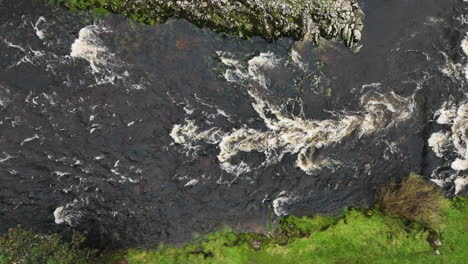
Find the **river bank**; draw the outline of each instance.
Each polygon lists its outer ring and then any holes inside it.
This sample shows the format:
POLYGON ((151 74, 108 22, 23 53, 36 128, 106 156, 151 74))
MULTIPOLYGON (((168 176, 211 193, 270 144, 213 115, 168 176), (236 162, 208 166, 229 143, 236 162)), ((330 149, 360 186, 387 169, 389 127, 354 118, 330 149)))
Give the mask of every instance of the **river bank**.
MULTIPOLYGON (((73 264, 177 264, 214 263, 218 264, 271 263, 348 263, 412 263, 441 263, 460 264, 465 263, 468 256, 466 249, 468 245, 468 198, 457 198, 445 202, 449 205, 443 210, 444 226, 436 233, 416 223, 385 215, 378 209, 348 209, 339 217, 320 216, 302 217, 289 216, 281 219, 276 228, 267 233, 239 233, 228 229, 200 236, 191 241, 177 246, 160 244, 156 249, 133 248, 124 250, 102 252, 99 257, 93 257, 94 251, 78 249, 76 244, 69 244, 45 242, 30 244, 26 241, 37 241, 37 234, 22 234, 23 251, 13 250, 19 242, 5 242, 5 236, 0 237, 0 264, 10 264, 18 259, 18 255, 22 254, 23 261, 13 263, 41 263, 47 259, 50 263, 73 264)), ((42 235, 42 239, 49 237, 42 235)))
POLYGON ((351 47, 361 40, 361 33, 364 21, 364 14, 355 0, 314 0, 270 1, 266 0, 228 1, 209 0, 197 1, 178 1, 144 0, 136 2, 132 1, 92 0, 56 0, 52 1, 64 6, 71 10, 79 9, 90 10, 101 13, 111 12, 129 17, 135 21, 152 25, 164 22, 170 18, 183 18, 199 26, 207 27, 214 31, 236 34, 242 37, 261 36, 270 40, 275 40, 281 37, 291 37, 297 40, 302 40, 306 35, 318 42, 320 37, 343 40, 347 46, 351 47))
POLYGON ((337 218, 321 216, 297 218, 293 216, 283 219, 276 234, 267 237, 253 233, 237 233, 230 231, 217 232, 200 238, 181 247, 165 247, 161 245, 160 249, 155 250, 135 249, 126 250, 119 254, 115 254, 112 261, 106 260, 108 264, 119 263, 115 260, 126 260, 120 263, 138 264, 146 264, 157 263, 165 264, 198 263, 279 263, 382 263, 443 263, 460 264, 465 263, 468 256, 466 249, 468 245, 468 228, 466 224, 468 219, 468 199, 455 199, 443 213, 446 219, 445 226, 441 232, 441 239, 434 242, 430 241, 430 231, 422 228, 415 223, 408 223, 401 220, 384 215, 378 210, 361 210, 353 209, 345 211, 343 215, 337 218))

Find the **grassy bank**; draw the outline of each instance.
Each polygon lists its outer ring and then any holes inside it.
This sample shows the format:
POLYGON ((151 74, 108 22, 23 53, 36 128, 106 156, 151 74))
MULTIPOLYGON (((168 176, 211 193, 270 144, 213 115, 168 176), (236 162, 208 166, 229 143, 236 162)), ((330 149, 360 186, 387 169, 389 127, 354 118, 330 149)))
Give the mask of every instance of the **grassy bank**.
POLYGON ((196 239, 178 247, 161 245, 153 249, 129 249, 104 253, 97 255, 91 250, 79 248, 83 238, 76 235, 71 242, 64 242, 56 235, 39 235, 17 228, 0 238, 0 264, 20 263, 25 264, 92 264, 96 263, 109 264, 182 264, 211 263, 221 264, 266 263, 270 264, 279 263, 442 263, 464 264, 468 259, 468 198, 456 198, 450 201, 446 199, 432 186, 418 176, 411 175, 399 184, 391 184, 381 190, 381 198, 373 209, 348 209, 339 217, 324 216, 302 217, 289 216, 278 220, 278 226, 265 233, 239 233, 232 231, 215 232, 196 239))
POLYGON ((262 235, 251 233, 237 234, 233 232, 217 232, 179 248, 171 247, 162 247, 156 250, 130 249, 108 259, 105 263, 118 263, 115 261, 124 259, 132 264, 159 263, 163 264, 182 263, 289 263, 458 263, 465 263, 468 259, 468 200, 459 198, 449 203, 443 211, 444 224, 438 233, 424 227, 420 224, 384 215, 380 210, 347 210, 341 218, 317 216, 310 218, 299 218, 292 216, 285 218, 276 232, 269 235, 262 235))

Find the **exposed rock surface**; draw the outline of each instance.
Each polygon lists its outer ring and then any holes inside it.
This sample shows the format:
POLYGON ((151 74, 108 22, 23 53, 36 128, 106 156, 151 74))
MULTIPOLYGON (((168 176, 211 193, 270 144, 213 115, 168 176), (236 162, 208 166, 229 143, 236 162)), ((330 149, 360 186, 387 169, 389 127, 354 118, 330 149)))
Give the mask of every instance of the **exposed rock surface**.
POLYGON ((351 47, 361 40, 361 31, 363 27, 364 14, 355 0, 294 0, 282 1, 260 0, 214 0, 186 1, 166 0, 124 0, 120 1, 102 0, 90 0, 78 2, 69 0, 58 0, 69 8, 94 9, 98 11, 106 10, 128 16, 137 21, 150 24, 160 23, 171 17, 184 18, 200 26, 206 26, 216 31, 223 31, 237 34, 244 36, 259 35, 268 39, 275 39, 281 36, 288 36, 297 39, 302 39, 308 32, 316 42, 320 37, 343 40, 347 46, 351 47))

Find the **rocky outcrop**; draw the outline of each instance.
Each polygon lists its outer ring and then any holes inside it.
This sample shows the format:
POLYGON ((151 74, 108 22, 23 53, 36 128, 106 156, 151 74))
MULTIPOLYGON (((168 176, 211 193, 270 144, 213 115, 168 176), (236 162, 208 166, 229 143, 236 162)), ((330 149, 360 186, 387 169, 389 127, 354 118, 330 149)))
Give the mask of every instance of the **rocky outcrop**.
POLYGON ((171 17, 184 18, 200 26, 206 26, 215 31, 229 32, 245 37, 257 35, 273 40, 285 35, 297 39, 303 39, 306 34, 310 34, 311 38, 317 42, 320 37, 331 39, 343 40, 348 47, 357 47, 356 43, 361 40, 361 31, 363 27, 364 14, 355 0, 291 0, 287 1, 257 0, 201 0, 197 1, 187 0, 123 0, 119 1, 105 0, 86 0, 82 1, 58 0, 67 8, 93 9, 100 11, 106 10, 128 16, 137 21, 149 24, 160 23, 171 17))

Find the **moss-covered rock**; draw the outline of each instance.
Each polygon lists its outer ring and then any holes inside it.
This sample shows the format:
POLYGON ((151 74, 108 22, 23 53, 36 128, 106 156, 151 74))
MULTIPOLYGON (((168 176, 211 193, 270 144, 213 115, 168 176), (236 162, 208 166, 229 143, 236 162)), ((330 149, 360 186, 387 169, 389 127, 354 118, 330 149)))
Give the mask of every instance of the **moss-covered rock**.
POLYGON ((270 0, 202 0, 196 1, 186 0, 182 1, 170 0, 51 0, 72 10, 77 9, 87 9, 102 13, 108 11, 129 17, 139 22, 152 25, 163 22, 169 18, 184 18, 197 25, 211 28, 213 30, 233 33, 244 37, 258 35, 270 40, 276 39, 281 36, 287 36, 296 39, 303 39, 306 35, 317 42, 320 37, 331 39, 343 40, 347 46, 352 47, 361 40, 361 31, 363 27, 364 14, 355 0, 284 0, 280 1, 270 0))

